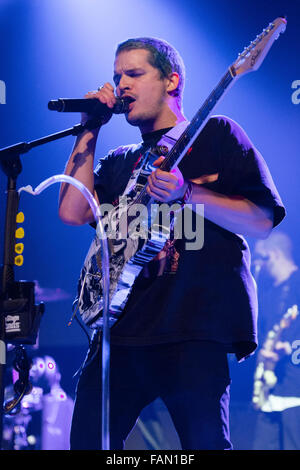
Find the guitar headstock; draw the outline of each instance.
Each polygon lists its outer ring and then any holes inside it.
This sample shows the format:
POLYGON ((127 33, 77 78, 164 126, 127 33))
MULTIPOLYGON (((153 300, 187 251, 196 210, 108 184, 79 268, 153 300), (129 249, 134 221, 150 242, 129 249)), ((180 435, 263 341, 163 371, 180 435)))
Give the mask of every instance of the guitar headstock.
POLYGON ((258 69, 266 56, 273 43, 279 36, 279 35, 285 31, 287 22, 285 18, 279 17, 269 24, 268 27, 263 30, 261 34, 257 36, 255 40, 251 42, 249 46, 245 48, 243 52, 239 54, 237 60, 231 65, 230 70, 233 76, 241 75, 258 69))

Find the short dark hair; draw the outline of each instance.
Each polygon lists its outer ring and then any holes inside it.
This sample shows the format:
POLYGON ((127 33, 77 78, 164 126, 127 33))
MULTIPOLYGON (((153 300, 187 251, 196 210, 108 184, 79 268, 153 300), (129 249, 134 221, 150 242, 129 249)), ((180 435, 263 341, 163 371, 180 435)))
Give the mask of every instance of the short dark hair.
POLYGON ((176 72, 179 76, 179 83, 177 89, 172 94, 182 100, 185 81, 185 69, 183 61, 177 50, 166 41, 161 39, 149 37, 141 37, 137 38, 131 38, 117 45, 116 56, 122 51, 136 49, 144 49, 149 51, 149 63, 160 71, 161 78, 167 78, 171 73, 176 72))

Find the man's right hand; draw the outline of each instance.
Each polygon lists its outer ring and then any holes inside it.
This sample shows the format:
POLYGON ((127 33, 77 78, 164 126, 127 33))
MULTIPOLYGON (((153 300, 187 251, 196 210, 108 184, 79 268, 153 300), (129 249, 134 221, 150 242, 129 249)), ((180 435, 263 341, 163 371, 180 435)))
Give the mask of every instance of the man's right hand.
MULTIPOLYGON (((72 152, 65 169, 65 174, 73 176, 81 182, 97 199, 97 195, 94 191, 94 157, 97 138, 100 127, 88 130, 78 135, 72 152)), ((60 191, 59 202, 59 215, 63 222, 72 225, 82 225, 87 223, 91 223, 94 219, 94 215, 87 201, 78 189, 67 183, 62 183, 60 191)), ((114 87, 109 83, 107 83, 97 91, 93 91, 86 94, 84 98, 91 99, 98 99, 103 104, 107 105, 108 111, 106 117, 102 120, 102 124, 108 123, 112 115, 110 111, 114 106, 116 102, 116 98, 114 94, 114 87)), ((96 117, 82 112, 82 118, 81 123, 85 125, 87 121, 96 117)))
MULTIPOLYGON (((101 87, 96 91, 92 91, 87 93, 83 98, 90 99, 98 99, 101 103, 106 104, 108 108, 113 109, 116 102, 116 97, 114 93, 114 88, 111 84, 107 82, 101 87)), ((85 113, 81 113, 81 124, 85 125, 87 121, 95 117, 85 113)), ((102 124, 106 123, 110 120, 112 116, 112 112, 108 113, 106 117, 102 119, 102 124)))

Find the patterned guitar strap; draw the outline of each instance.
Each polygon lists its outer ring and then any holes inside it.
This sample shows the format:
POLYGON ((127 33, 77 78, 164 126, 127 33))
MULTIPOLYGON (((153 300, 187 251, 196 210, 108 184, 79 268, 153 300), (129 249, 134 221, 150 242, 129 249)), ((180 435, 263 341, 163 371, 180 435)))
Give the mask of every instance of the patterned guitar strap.
MULTIPOLYGON (((149 149, 139 157, 135 165, 123 195, 124 196, 134 197, 146 184, 149 174, 157 168, 152 164, 159 158, 157 157, 166 155, 172 148, 190 122, 184 121, 177 125, 164 135, 163 135, 154 148, 149 149)), ((160 263, 158 275, 165 273, 175 273, 177 269, 179 255, 174 245, 176 241, 173 237, 171 231, 171 237, 167 241, 162 251, 154 259, 160 263)))

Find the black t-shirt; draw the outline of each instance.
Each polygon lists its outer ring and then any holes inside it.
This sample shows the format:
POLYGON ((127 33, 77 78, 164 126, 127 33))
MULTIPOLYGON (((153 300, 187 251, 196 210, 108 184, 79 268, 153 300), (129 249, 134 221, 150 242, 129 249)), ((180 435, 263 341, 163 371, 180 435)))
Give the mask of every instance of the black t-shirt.
MULTIPOLYGON (((171 261, 166 263, 166 268, 161 272, 160 261, 152 260, 143 270, 136 281, 122 315, 116 324, 111 328, 111 343, 127 345, 146 345, 188 340, 204 340, 213 341, 224 346, 228 352, 234 352, 239 360, 253 352, 257 344, 257 299, 255 283, 250 272, 250 255, 248 245, 243 237, 222 228, 206 219, 204 207, 204 246, 198 250, 187 250, 184 238, 176 241, 171 251, 171 261)), ((213 175, 203 186, 221 194, 243 196, 262 208, 266 208, 273 213, 275 227, 285 215, 285 210, 264 160, 241 128, 234 121, 224 116, 214 116, 208 122, 194 143, 190 152, 180 163, 179 167, 186 179, 194 179, 206 175, 213 175)), ((155 145, 166 130, 148 135, 141 144, 122 147, 110 152, 105 158, 100 160, 95 172, 95 186, 100 202, 113 202, 124 191, 131 173, 136 163, 146 150, 155 145)), ((195 226, 200 226, 199 216, 193 213, 195 226)))

